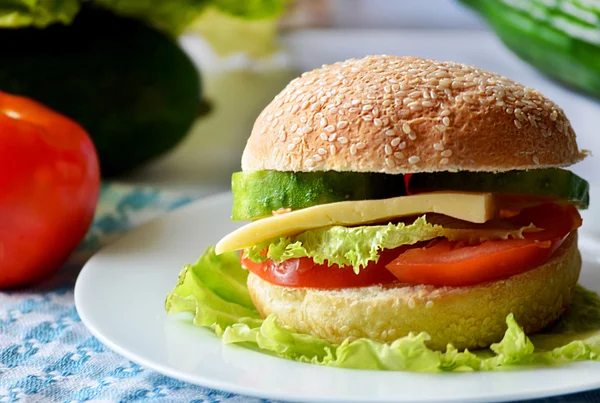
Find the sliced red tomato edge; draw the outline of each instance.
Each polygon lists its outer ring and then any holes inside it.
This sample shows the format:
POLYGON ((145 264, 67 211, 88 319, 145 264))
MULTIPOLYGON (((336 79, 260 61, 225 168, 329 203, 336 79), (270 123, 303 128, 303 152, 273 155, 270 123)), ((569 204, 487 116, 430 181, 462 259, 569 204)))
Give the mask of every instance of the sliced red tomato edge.
MULTIPOLYGON (((545 259, 538 261, 534 264, 530 265, 524 269, 517 272, 520 273, 530 270, 542 264, 549 259, 569 235, 573 231, 582 225, 582 220, 576 208, 572 206, 561 206, 562 210, 569 209, 569 216, 571 219, 571 228, 566 233, 562 231, 562 236, 545 239, 525 244, 520 248, 529 247, 534 247, 546 249, 549 248, 550 252, 545 259)), ((243 266, 256 274, 260 276, 258 271, 266 265, 276 265, 271 259, 267 259, 264 263, 257 263, 245 258, 242 253, 240 257, 243 266)), ((343 286, 340 288, 347 288, 359 286, 372 285, 372 284, 364 284, 360 281, 353 281, 347 286, 343 286)), ((402 248, 404 249, 398 256, 413 249, 422 247, 421 243, 413 246, 406 245, 402 248)), ((351 267, 340 267, 337 265, 331 265, 338 270, 351 270, 351 267)), ((478 282, 482 283, 491 279, 498 279, 491 277, 478 282)), ((295 285, 299 287, 311 288, 309 286, 303 286, 295 285)), ((386 269, 395 259, 386 265, 386 269)), ((452 286, 452 284, 442 284, 445 285, 452 286)), ((310 258, 300 258, 305 259, 313 260, 310 258)), ((377 282, 373 284, 378 284, 383 282, 377 282)), ((392 280, 387 283, 395 281, 392 280)))

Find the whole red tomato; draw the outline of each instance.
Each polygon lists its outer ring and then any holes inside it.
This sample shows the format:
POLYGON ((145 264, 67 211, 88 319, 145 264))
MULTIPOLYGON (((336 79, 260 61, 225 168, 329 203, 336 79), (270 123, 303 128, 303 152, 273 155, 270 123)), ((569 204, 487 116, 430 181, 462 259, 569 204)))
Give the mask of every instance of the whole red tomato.
POLYGON ((100 183, 100 169, 95 147, 85 130, 77 123, 33 100, 0 92, 0 288, 24 285, 38 281, 50 275, 65 261, 82 240, 92 221, 98 200, 100 183))

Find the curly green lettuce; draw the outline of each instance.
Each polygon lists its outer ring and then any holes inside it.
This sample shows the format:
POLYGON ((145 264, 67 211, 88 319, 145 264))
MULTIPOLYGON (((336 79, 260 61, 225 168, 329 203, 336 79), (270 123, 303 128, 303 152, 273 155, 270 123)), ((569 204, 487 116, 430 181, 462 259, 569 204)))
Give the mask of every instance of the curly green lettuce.
POLYGON ((248 272, 241 267, 236 253, 232 252, 216 256, 212 245, 195 264, 186 265, 180 273, 177 284, 166 298, 165 308, 168 313, 188 312, 192 314, 194 325, 211 328, 226 344, 243 344, 283 358, 320 365, 361 369, 424 372, 463 371, 489 371, 518 366, 547 366, 583 360, 600 360, 600 296, 578 285, 570 310, 554 325, 541 333, 528 337, 511 314, 506 319, 506 331, 503 339, 486 349, 474 351, 459 351, 449 344, 445 352, 430 350, 426 344, 430 336, 425 332, 410 334, 391 343, 381 343, 369 339, 347 340, 339 344, 333 344, 314 336, 300 333, 279 323, 276 317, 272 315, 263 320, 253 306, 246 285, 248 272))
POLYGON ((351 266, 356 273, 370 262, 379 260, 381 250, 397 248, 403 245, 412 245, 418 242, 431 240, 440 237, 444 237, 454 241, 462 240, 469 243, 489 239, 522 238, 524 231, 535 230, 535 227, 485 229, 451 228, 436 224, 429 223, 425 216, 421 216, 411 224, 400 223, 396 224, 360 226, 356 227, 333 226, 309 230, 292 237, 282 237, 262 242, 244 250, 246 257, 255 262, 262 262, 269 258, 278 263, 292 258, 309 257, 319 264, 328 263, 328 265, 351 266))

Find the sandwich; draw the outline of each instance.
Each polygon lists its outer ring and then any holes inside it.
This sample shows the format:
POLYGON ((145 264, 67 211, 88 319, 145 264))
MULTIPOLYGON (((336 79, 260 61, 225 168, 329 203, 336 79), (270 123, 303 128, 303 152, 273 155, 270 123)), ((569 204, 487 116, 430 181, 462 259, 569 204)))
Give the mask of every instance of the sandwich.
POLYGON ((389 345, 402 338, 423 334, 426 348, 439 351, 482 349, 503 341, 507 330, 507 317, 516 322, 527 336, 547 329, 568 311, 575 296, 582 263, 576 236, 582 221, 579 210, 589 207, 589 183, 567 168, 585 158, 588 152, 579 149, 573 129, 562 108, 539 92, 495 73, 468 65, 410 57, 376 55, 334 63, 305 73, 289 83, 258 116, 241 158, 241 171, 232 174, 233 221, 248 221, 218 241, 212 253, 218 258, 235 252, 247 277, 245 286, 258 319, 276 318, 278 325, 336 346, 362 340, 389 345))

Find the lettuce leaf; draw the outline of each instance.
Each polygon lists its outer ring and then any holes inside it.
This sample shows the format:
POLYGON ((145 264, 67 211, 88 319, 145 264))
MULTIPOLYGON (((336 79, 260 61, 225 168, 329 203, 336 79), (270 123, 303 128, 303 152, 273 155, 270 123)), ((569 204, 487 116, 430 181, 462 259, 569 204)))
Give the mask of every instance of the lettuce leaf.
POLYGON ((273 314, 262 320, 253 305, 246 287, 247 271, 242 268, 235 251, 216 256, 212 245, 195 264, 186 265, 180 273, 177 285, 167 297, 165 307, 168 313, 188 312, 192 314, 194 325, 211 328, 227 344, 239 344, 287 359, 319 365, 359 369, 425 372, 460 371, 489 371, 522 366, 548 366, 577 361, 600 359, 600 296, 578 285, 570 309, 555 325, 541 333, 528 338, 511 314, 506 319, 507 329, 502 340, 486 349, 474 351, 459 351, 449 344, 445 352, 431 350, 425 345, 430 336, 423 332, 410 334, 391 343, 381 343, 369 339, 347 340, 340 344, 333 344, 314 336, 300 333, 291 328, 281 325, 273 314))
POLYGON ((53 23, 58 23, 69 24, 78 12, 80 8, 81 0, 0 0, 0 28, 13 28, 33 26, 39 28, 43 28, 53 23))
POLYGON ((441 225, 428 223, 426 216, 420 216, 411 224, 400 223, 396 224, 360 226, 356 227, 332 226, 306 231, 293 237, 282 237, 260 243, 250 248, 245 249, 246 257, 255 262, 262 262, 269 258, 278 263, 288 259, 302 257, 310 257, 317 263, 322 264, 326 262, 330 265, 352 266, 356 273, 370 262, 378 260, 381 250, 396 248, 403 245, 411 245, 421 241, 431 240, 438 237, 445 237, 453 241, 461 240, 469 242, 491 239, 521 238, 524 231, 536 229, 532 227, 512 228, 482 228, 478 229, 460 228, 447 228, 441 225), (267 250, 266 256, 262 253, 267 250))
POLYGON ((250 0, 246 1, 232 0, 179 0, 157 1, 122 0, 0 0, 0 28, 34 27, 43 28, 54 23, 70 24, 82 7, 87 5, 98 6, 111 10, 117 14, 131 17, 146 21, 175 36, 180 35, 200 18, 207 9, 213 8, 224 14, 236 19, 251 20, 272 20, 281 15, 284 11, 289 0, 250 0))

